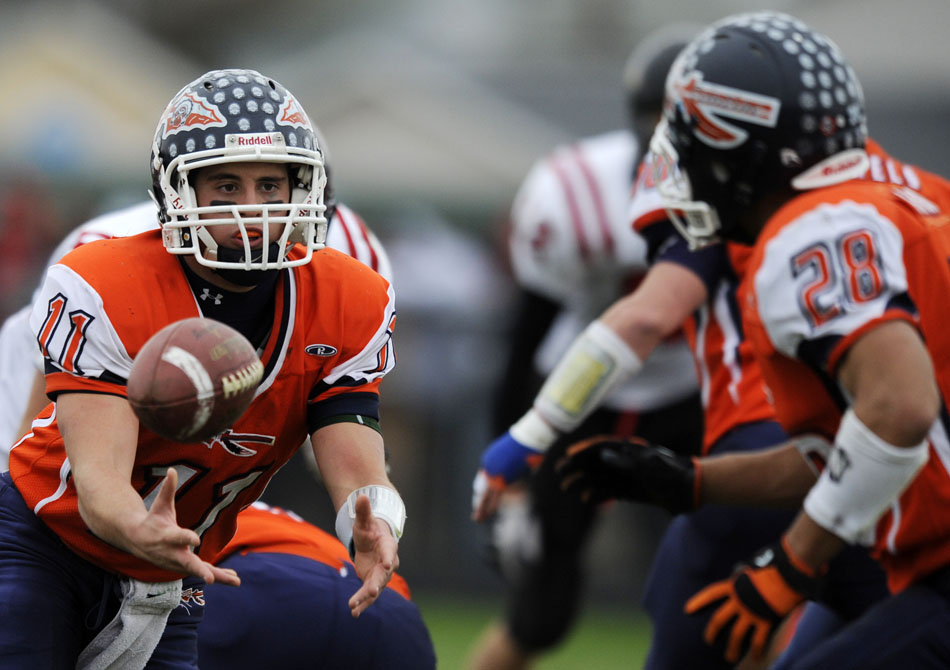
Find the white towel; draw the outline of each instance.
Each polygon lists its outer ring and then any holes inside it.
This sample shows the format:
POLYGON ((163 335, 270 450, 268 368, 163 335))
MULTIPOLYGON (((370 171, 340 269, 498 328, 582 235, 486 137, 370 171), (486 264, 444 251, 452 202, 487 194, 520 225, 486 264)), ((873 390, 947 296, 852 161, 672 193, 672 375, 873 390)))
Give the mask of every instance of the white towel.
POLYGON ((76 670, 141 670, 146 664, 163 634, 169 613, 180 603, 183 581, 148 583, 124 577, 121 582, 123 597, 117 616, 106 625, 81 653, 77 661, 76 670))

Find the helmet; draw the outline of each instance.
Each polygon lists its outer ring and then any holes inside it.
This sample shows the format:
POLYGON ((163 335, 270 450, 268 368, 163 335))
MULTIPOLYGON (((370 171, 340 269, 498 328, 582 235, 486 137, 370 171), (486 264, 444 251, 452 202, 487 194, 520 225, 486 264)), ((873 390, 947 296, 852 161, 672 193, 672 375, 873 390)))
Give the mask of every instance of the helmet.
POLYGON ((749 243, 754 237, 737 225, 742 215, 764 197, 791 197, 795 191, 827 186, 863 175, 869 163, 864 149, 867 133, 863 93, 857 77, 834 43, 792 16, 771 12, 756 12, 729 17, 708 27, 682 51, 667 76, 664 116, 651 141, 657 189, 672 220, 694 248, 725 238, 749 243))
POLYGON ((702 26, 689 24, 671 24, 651 33, 641 40, 628 56, 623 73, 623 84, 631 127, 637 140, 638 151, 645 152, 661 113, 664 97, 664 87, 668 72, 678 54, 700 30, 702 26))
POLYGON ((323 149, 316 130, 294 96, 279 83, 251 69, 212 70, 190 83, 175 95, 160 118, 153 142, 151 156, 152 194, 158 205, 164 244, 171 254, 192 254, 200 264, 226 272, 230 279, 244 271, 268 271, 305 264, 325 244, 327 223, 325 202, 326 170, 323 149), (292 191, 291 202, 244 205, 226 204, 198 207, 190 172, 216 164, 253 161, 287 164, 292 191), (206 228, 211 225, 238 225, 245 244, 242 250, 219 248, 206 228), (245 226, 263 224, 264 248, 252 250, 245 226), (304 244, 306 254, 296 259, 287 258, 291 248, 297 242, 304 244), (268 222, 284 225, 277 240, 269 240, 268 222))

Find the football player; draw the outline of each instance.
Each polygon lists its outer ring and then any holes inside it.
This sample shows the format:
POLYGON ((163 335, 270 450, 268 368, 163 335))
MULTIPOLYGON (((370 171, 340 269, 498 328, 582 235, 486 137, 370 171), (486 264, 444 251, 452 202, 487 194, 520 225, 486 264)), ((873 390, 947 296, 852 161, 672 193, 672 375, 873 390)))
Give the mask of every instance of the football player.
MULTIPOLYGON (((723 249, 703 254, 692 253, 665 220, 646 218, 651 228, 640 228, 641 239, 629 233, 629 212, 624 212, 623 223, 628 235, 638 241, 651 266, 636 287, 615 302, 577 338, 552 371, 528 412, 486 450, 474 486, 473 507, 475 520, 485 520, 493 512, 506 485, 528 474, 531 461, 539 460, 556 442, 559 453, 574 440, 573 432, 621 381, 636 376, 658 347, 683 328, 696 359, 692 380, 700 369, 703 410, 703 433, 695 450, 710 453, 760 448, 784 441, 785 435, 775 421, 747 343, 742 340, 734 302, 736 277, 731 258, 723 249)), ((775 538, 791 516, 783 510, 732 509, 709 506, 696 513, 675 516, 660 542, 646 587, 645 604, 654 628, 647 668, 727 667, 702 641, 700 624, 681 610, 689 595, 716 577, 728 575, 733 563, 761 544, 775 538)), ((658 89, 679 49, 674 47, 659 75, 658 89)), ((634 202, 649 200, 641 173, 634 202)), ((543 458, 541 472, 551 472, 557 457, 543 458)), ((667 429, 690 419, 676 416, 665 419, 667 429)), ((585 509, 569 496, 558 496, 565 504, 585 509)), ((544 617, 525 618, 525 627, 538 625, 544 617)), ((555 531, 564 527, 555 515, 552 525, 555 531)), ((555 611, 549 594, 546 611, 555 611)), ((516 633, 512 637, 530 640, 529 635, 516 633)), ((659 120, 659 107, 655 107, 653 121, 659 120)))
MULTIPOLYGON (((199 633, 199 654, 202 668, 227 661, 229 667, 260 667, 253 650, 273 649, 272 630, 260 622, 264 621, 281 630, 311 619, 289 605, 314 607, 331 620, 334 636, 298 633, 279 647, 281 653, 293 658, 338 658, 340 667, 371 667, 360 654, 375 654, 380 664, 409 663, 408 667, 434 667, 434 655, 425 625, 411 601, 405 581, 395 572, 390 584, 402 597, 383 593, 373 606, 354 623, 346 605, 357 577, 346 551, 339 540, 290 513, 257 502, 238 516, 238 531, 216 560, 242 574, 242 586, 238 589, 212 585, 205 587, 205 611, 199 633), (243 625, 251 601, 259 615, 253 627, 243 625), (281 607, 264 617, 260 610, 268 604, 281 607), (300 569, 290 570, 286 562, 300 569)), ((34 373, 35 341, 27 323, 29 308, 23 309, 24 317, 10 316, 0 332, 0 357, 4 362, 4 382, 17 391, 5 392, 0 407, 21 408, 26 400, 21 391, 35 373, 41 401, 29 410, 25 433, 33 417, 47 404, 40 371, 34 373)), ((384 247, 358 214, 342 203, 335 203, 325 244, 358 259, 392 283, 392 268, 384 247)), ((51 264, 73 249, 94 240, 125 236, 159 228, 156 205, 148 201, 91 219, 68 234, 51 254, 51 264)), ((13 428, 20 421, 13 416, 3 424, 5 437, 0 449, 3 464, 7 463, 9 448, 4 445, 15 440, 13 428)), ((278 665, 294 667, 300 663, 289 662, 278 665)))
MULTIPOLYGON (((0 470, 7 469, 10 445, 27 432, 34 417, 49 401, 46 395, 43 373, 43 361, 28 323, 31 306, 26 306, 6 319, 0 329, 0 360, 4 374, 0 383, 0 429, 0 470), (30 388, 30 394, 23 394, 24 388, 30 388)), ((356 258, 393 283, 391 262, 379 239, 356 212, 344 204, 333 201, 328 180, 327 188, 329 226, 327 230, 326 246, 356 258)), ((51 254, 47 267, 75 248, 95 240, 129 236, 150 230, 160 230, 156 206, 152 201, 146 201, 98 216, 75 228, 59 243, 51 254)), ((203 294, 198 298, 206 302, 212 296, 203 294)))
POLYGON ((232 568, 243 577, 240 589, 214 584, 205 586, 205 615, 199 628, 198 643, 199 664, 202 670, 258 670, 265 667, 284 668, 326 667, 389 670, 433 670, 436 666, 433 645, 418 608, 412 603, 407 583, 396 572, 371 608, 354 620, 346 604, 350 594, 359 587, 359 579, 345 546, 335 537, 285 510, 257 502, 239 514, 236 534, 214 562, 225 568, 232 568))
MULTIPOLYGON (((690 509, 704 505, 787 507, 799 505, 826 461, 830 451, 830 443, 816 435, 807 435, 781 447, 757 452, 719 454, 692 460, 634 439, 620 440, 610 436, 599 436, 571 445, 566 456, 558 461, 556 468, 563 490, 580 492, 585 499, 596 501, 618 498, 650 503, 669 509, 690 509)), ((869 565, 862 550, 850 549, 835 561, 824 588, 821 601, 827 604, 809 603, 803 614, 794 618, 775 651, 781 650, 783 655, 771 667, 775 670, 789 668, 799 656, 886 595, 880 570, 869 565)), ((940 200, 948 196, 945 182, 890 156, 875 142, 867 138, 868 167, 862 178, 873 181, 891 183, 940 200)))
POLYGON ((240 584, 238 574, 210 563, 233 534, 238 510, 252 502, 308 435, 337 515, 337 534, 352 553, 362 584, 348 604, 357 617, 375 600, 398 565, 397 544, 405 521, 404 505, 387 477, 377 412, 379 381, 394 365, 391 337, 395 314, 392 288, 385 279, 349 256, 324 248, 327 223, 324 154, 306 112, 282 85, 250 69, 209 71, 177 93, 160 119, 149 161, 162 230, 82 245, 49 268, 30 320, 46 362, 46 392, 53 400, 10 453, 10 471, 0 476, 0 532, 5 550, 0 559, 0 602, 18 613, 0 635, 0 653, 9 667, 196 667, 195 636, 202 609, 192 596, 207 583, 240 584), (124 398, 124 381, 135 354, 152 333, 173 320, 200 315, 218 319, 238 329, 258 347, 267 371, 251 407, 228 432, 229 438, 248 445, 237 454, 224 448, 228 440, 189 445, 167 441, 140 427, 124 398), (325 357, 306 354, 309 344, 322 344, 325 357))
POLYGON ((863 178, 869 165, 864 95, 854 71, 832 40, 787 14, 763 12, 730 16, 701 33, 679 56, 668 78, 665 117, 652 139, 658 188, 672 220, 695 248, 722 239, 754 244, 740 291, 743 323, 775 403, 778 418, 790 434, 818 433, 834 444, 829 460, 789 529, 732 576, 707 587, 688 600, 687 610, 705 623, 705 638, 734 662, 748 649, 759 655, 778 620, 803 601, 821 596, 829 563, 847 545, 868 545, 884 569, 892 594, 791 665, 795 668, 946 668, 950 663, 950 476, 945 399, 950 391, 950 345, 946 303, 950 290, 950 230, 947 225, 950 184, 922 171, 897 175, 887 184, 863 178))
MULTIPOLYGON (((640 42, 627 60, 623 78, 631 127, 586 138, 556 149, 533 165, 513 201, 508 236, 510 258, 519 289, 518 310, 513 321, 510 355, 498 389, 493 420, 497 431, 504 431, 529 405, 538 388, 537 380, 549 371, 572 339, 608 305, 641 281, 647 269, 645 242, 630 232, 627 205, 636 170, 660 114, 666 73, 675 56, 699 27, 676 25, 657 31, 640 42)), ((492 524, 493 549, 509 586, 506 621, 489 629, 472 657, 472 668, 523 667, 531 657, 555 646, 567 633, 579 610, 582 554, 594 523, 596 508, 560 493, 550 460, 541 465, 527 492, 510 492, 492 524), (532 528, 540 528, 541 547, 531 550, 532 528)), ((697 453, 701 442, 702 417, 693 362, 680 332, 661 342, 642 372, 607 394, 601 408, 551 448, 556 454, 576 439, 598 433, 635 434, 676 447, 684 453, 697 453)))
MULTIPOLYGON (((604 393, 625 375, 635 374, 658 341, 683 325, 695 356, 704 408, 705 428, 702 454, 711 455, 759 450, 785 441, 787 436, 775 420, 774 411, 740 320, 736 290, 749 256, 749 249, 737 244, 721 244, 693 250, 677 232, 658 199, 653 170, 641 170, 629 212, 637 230, 647 240, 652 266, 643 282, 634 291, 615 303, 579 337, 545 384, 532 409, 487 450, 482 463, 498 487, 526 471, 528 461, 546 448, 552 436, 571 427, 597 405, 604 393)), ((711 504, 694 511, 673 501, 670 512, 690 512, 674 518, 660 543, 646 587, 644 603, 654 627, 646 668, 708 667, 721 669, 732 665, 703 642, 703 621, 685 614, 683 607, 692 594, 710 581, 729 575, 736 561, 777 537, 792 517, 786 510, 711 504)), ((882 574, 859 548, 842 555, 833 574, 836 607, 849 619, 886 595, 882 574)), ((489 486, 479 500, 490 510, 497 495, 489 486)))

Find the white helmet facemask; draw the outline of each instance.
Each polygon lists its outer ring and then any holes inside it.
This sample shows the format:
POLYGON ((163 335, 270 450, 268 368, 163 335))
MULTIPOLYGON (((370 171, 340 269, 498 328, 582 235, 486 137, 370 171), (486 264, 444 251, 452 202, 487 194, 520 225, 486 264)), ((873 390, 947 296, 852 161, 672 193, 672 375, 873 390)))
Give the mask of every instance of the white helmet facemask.
POLYGON ((721 223, 716 210, 707 203, 693 199, 692 190, 688 177, 685 172, 679 169, 677 152, 668 136, 668 122, 664 119, 658 124, 650 141, 651 167, 656 188, 664 207, 671 222, 693 250, 720 242, 721 223))

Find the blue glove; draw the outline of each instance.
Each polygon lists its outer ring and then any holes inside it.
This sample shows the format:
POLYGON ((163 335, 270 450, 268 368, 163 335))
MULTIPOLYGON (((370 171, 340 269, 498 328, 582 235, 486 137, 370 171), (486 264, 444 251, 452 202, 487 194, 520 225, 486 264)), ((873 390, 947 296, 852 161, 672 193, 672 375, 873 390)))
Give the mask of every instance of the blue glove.
POLYGON ((544 453, 520 443, 508 431, 494 441, 483 453, 480 468, 473 483, 473 494, 472 503, 474 520, 482 521, 490 517, 494 512, 501 494, 509 484, 528 475, 533 468, 537 467, 543 458, 544 453))

